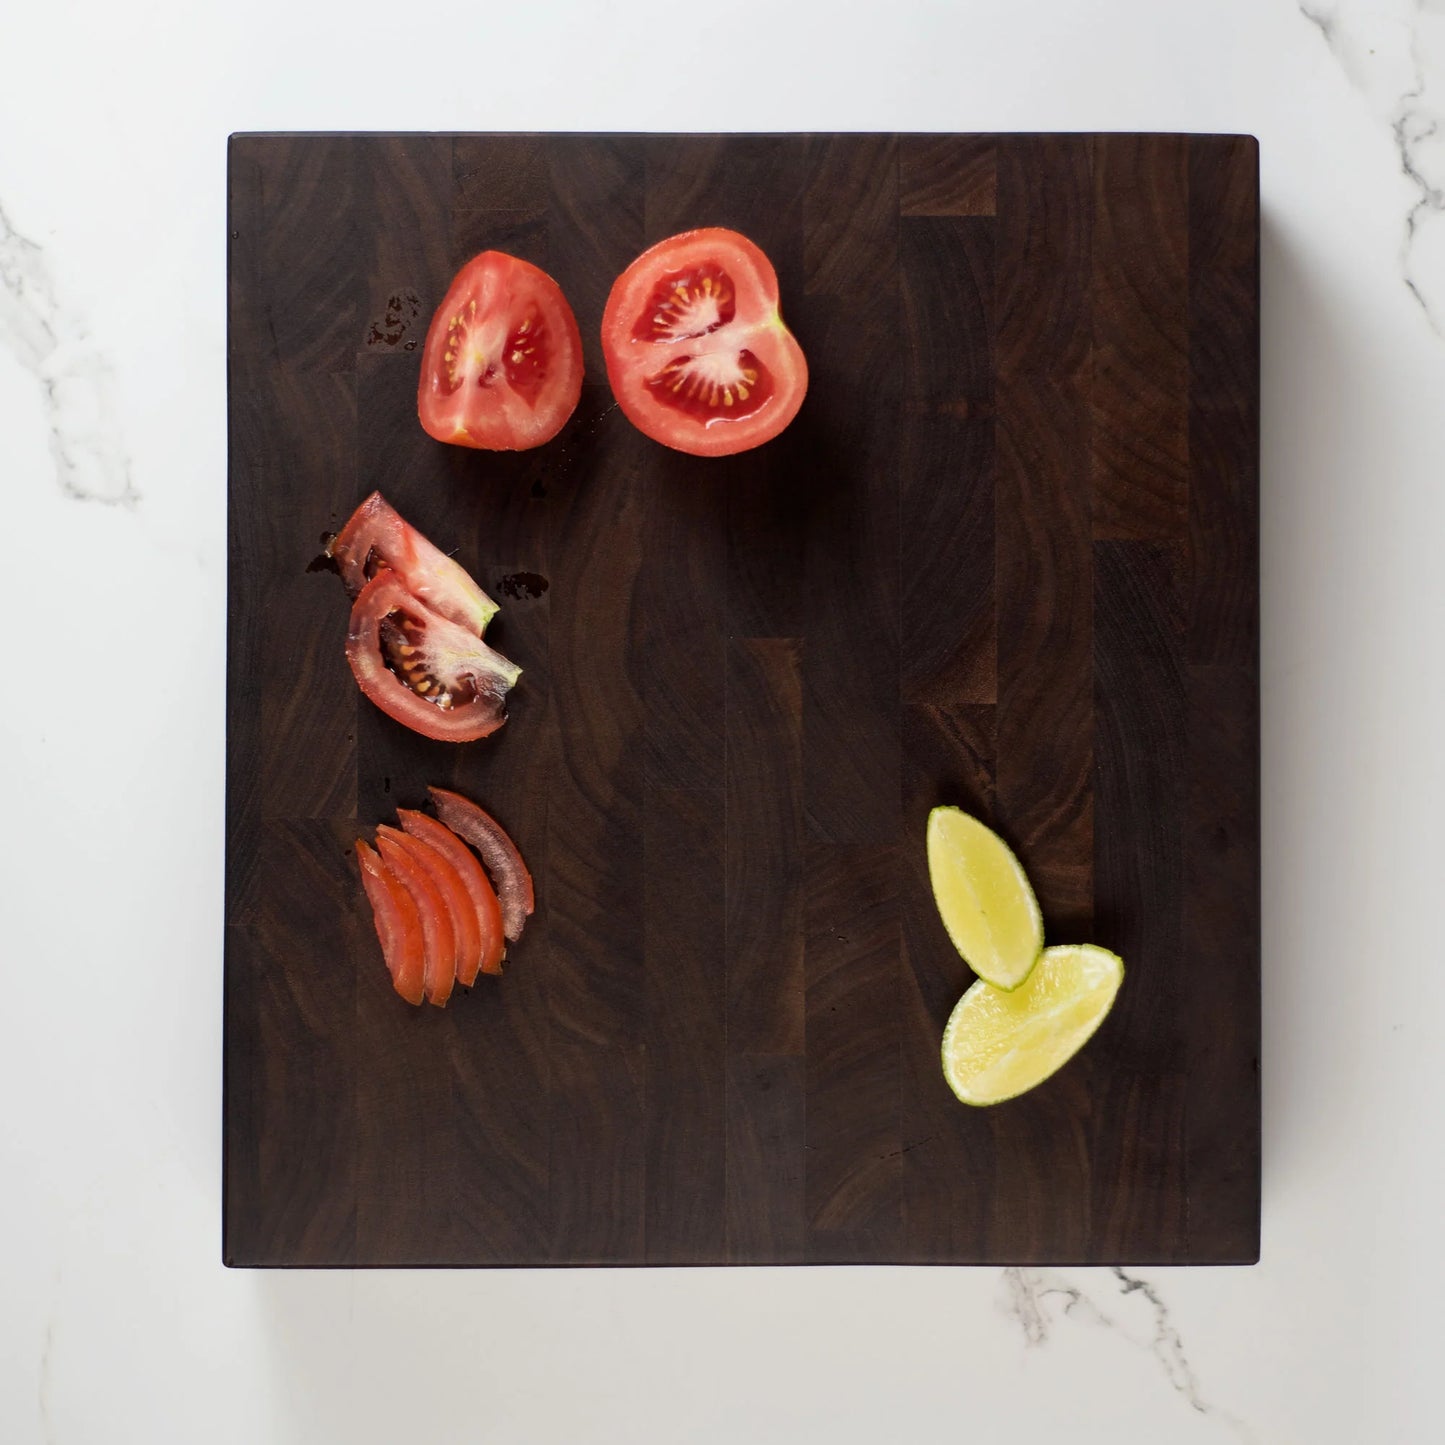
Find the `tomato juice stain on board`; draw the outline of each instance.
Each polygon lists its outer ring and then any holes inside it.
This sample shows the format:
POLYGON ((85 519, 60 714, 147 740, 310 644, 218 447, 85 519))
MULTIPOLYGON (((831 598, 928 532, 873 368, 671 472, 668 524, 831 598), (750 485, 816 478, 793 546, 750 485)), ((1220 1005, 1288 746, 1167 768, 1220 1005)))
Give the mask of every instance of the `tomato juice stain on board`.
POLYGON ((503 576, 497 583, 500 594, 510 599, 529 599, 541 597, 548 590, 549 584, 547 577, 531 572, 519 572, 503 576))
MULTIPOLYGON (((421 299, 412 289, 402 293, 394 293, 389 297, 382 317, 372 321, 365 339, 368 347, 382 345, 393 348, 402 342, 412 324, 421 316, 421 299)), ((413 339, 405 343, 403 350, 414 350, 417 342, 413 339)))

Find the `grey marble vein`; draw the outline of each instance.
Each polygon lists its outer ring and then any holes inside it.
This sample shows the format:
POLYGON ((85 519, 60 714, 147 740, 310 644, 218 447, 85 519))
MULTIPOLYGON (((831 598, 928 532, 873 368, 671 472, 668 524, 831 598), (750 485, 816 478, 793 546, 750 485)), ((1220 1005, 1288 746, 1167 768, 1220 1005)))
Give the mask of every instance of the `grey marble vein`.
POLYGON ((140 501, 115 421, 113 372, 106 358, 91 343, 83 325, 62 306, 42 247, 18 231, 0 206, 0 344, 8 348, 40 387, 57 483, 66 497, 132 508, 140 501))
POLYGON ((1087 1289, 1056 1271, 1017 1267, 1004 1270, 1005 1308, 1019 1323, 1028 1347, 1045 1345, 1060 1319, 1108 1330, 1135 1348, 1148 1350, 1158 1361, 1170 1386, 1193 1410, 1232 1432, 1245 1445, 1255 1445, 1256 1438, 1250 1427, 1236 1415, 1205 1398, 1168 1307, 1153 1284, 1116 1266, 1108 1272, 1117 1287, 1122 1308, 1104 1308, 1087 1289))
POLYGON ((1404 218, 1398 260, 1402 281, 1437 335, 1445 337, 1445 0, 1296 0, 1301 14, 1316 28, 1353 87, 1365 98, 1373 112, 1390 127, 1400 171, 1412 188, 1415 196, 1404 218))
POLYGON ((1146 1281, 1129 1275, 1121 1267, 1113 1267, 1111 1272, 1119 1283, 1123 1295, 1141 1294, 1153 1310, 1154 1318, 1153 1352, 1158 1357, 1171 1384, 1197 1410, 1207 1413, 1209 1407, 1203 1401, 1197 1380, 1185 1353, 1179 1333, 1172 1323, 1169 1311, 1155 1288, 1146 1281))

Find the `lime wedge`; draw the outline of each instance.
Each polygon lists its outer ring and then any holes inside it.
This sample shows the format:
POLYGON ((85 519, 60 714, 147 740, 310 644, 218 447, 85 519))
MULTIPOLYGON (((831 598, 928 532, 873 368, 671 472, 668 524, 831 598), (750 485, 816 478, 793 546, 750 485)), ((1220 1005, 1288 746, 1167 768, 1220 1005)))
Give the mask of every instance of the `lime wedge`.
POLYGON ((1043 945, 1043 926, 1039 906, 1022 866, 1007 845, 991 830, 971 816, 954 807, 935 807, 930 814, 927 829, 927 851, 932 891, 945 928, 961 956, 978 976, 1005 991, 1021 985, 1039 958, 1043 945))
POLYGON ((980 979, 965 992, 949 1019, 943 1036, 942 1059, 945 1078, 959 1100, 972 1105, 989 1105, 1013 1098, 1050 1077, 1083 1046, 1109 1012, 1123 978, 1123 962, 1116 954, 1092 945, 1069 945, 1047 948, 1023 985, 1008 993, 980 979))

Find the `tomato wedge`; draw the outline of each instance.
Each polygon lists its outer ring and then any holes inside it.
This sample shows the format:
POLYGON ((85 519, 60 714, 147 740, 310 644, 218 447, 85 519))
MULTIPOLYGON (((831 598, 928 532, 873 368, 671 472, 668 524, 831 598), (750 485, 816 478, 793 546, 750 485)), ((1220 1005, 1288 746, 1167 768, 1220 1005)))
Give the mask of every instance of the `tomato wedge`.
POLYGON ((355 599, 381 568, 392 568, 415 597, 437 614, 481 636, 499 608, 456 561, 450 558, 402 518, 377 491, 363 501, 325 550, 337 563, 349 595, 355 599))
POLYGON ((527 917, 533 913, 535 904, 533 881, 516 847, 505 831, 489 814, 465 797, 447 790, 429 786, 428 791, 442 824, 477 849, 495 881, 506 938, 515 941, 520 937, 527 917))
MULTIPOLYGON (((398 809, 398 818, 406 832, 428 844, 452 864, 467 891, 474 911, 480 939, 480 971, 494 975, 501 975, 505 943, 502 919, 498 899, 480 863, 464 841, 443 824, 425 814, 414 810, 398 809)), ((474 982, 479 968, 474 960, 468 977, 459 971, 457 980, 468 987, 474 982)))
POLYGON ((372 907, 375 927, 396 992, 410 1004, 421 1005, 424 994, 425 955, 421 916, 413 898, 364 840, 358 839, 355 846, 364 888, 372 907))
POLYGON ((582 343, 575 318, 557 282, 536 266, 504 253, 486 250, 460 269, 430 324, 423 352, 417 407, 423 429, 439 441, 488 450, 523 450, 543 445, 559 432, 579 401, 583 375, 582 343))
POLYGON ((469 984, 474 980, 480 964, 482 945, 480 926, 469 892, 453 864, 426 841, 385 824, 377 828, 378 840, 385 838, 406 851, 428 875, 441 893, 452 928, 454 947, 452 970, 458 982, 469 984))
POLYGON ((427 999, 435 1005, 444 1006, 450 995, 455 978, 455 937, 445 897, 424 868, 414 860, 409 850, 389 837, 378 834, 377 844, 382 860, 411 897, 419 912, 424 948, 424 988, 427 999))
POLYGON ((674 449, 701 456, 726 455, 754 448, 780 433, 797 414, 807 390, 808 368, 801 348, 780 317, 777 276, 765 253, 734 230, 710 228, 685 232, 658 243, 638 257, 614 283, 603 316, 602 341, 610 385, 625 415, 646 435, 674 449))
POLYGON ((505 695, 522 671, 474 634, 425 606, 406 587, 396 572, 387 568, 367 583, 353 605, 345 652, 360 688, 371 701, 403 725, 434 739, 458 742, 475 740, 496 731, 506 720, 505 695))

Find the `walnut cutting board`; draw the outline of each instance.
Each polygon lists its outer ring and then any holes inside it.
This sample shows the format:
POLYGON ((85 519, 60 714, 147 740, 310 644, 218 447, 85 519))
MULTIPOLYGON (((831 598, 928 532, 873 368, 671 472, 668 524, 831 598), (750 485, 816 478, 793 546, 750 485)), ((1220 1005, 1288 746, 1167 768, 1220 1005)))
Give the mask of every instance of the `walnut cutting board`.
POLYGON ((1257 1258, 1259 1213, 1258 482, 1258 155, 1253 139, 1227 136, 334 136, 235 136, 230 147, 230 559, 224 1259, 234 1265, 467 1265, 869 1262, 1247 1262, 1257 1258), (713 223, 739 228, 768 251, 813 378, 802 413, 781 439, 734 459, 692 459, 649 442, 613 407, 597 340, 611 280, 655 239, 713 223), (1083 1054, 1033 1094, 987 1111, 955 1103, 938 1067, 942 1024, 971 976, 948 942, 927 888, 923 824, 939 801, 976 811, 1015 845, 1036 884, 1050 941, 1095 941, 1123 954, 1129 971, 1116 1009, 1083 1054), (360 698, 341 652, 348 608, 338 579, 312 565, 328 533, 375 487, 503 604, 488 639, 525 668, 502 732, 462 748, 410 735, 360 698), (411 1010, 391 993, 348 850, 356 834, 423 800, 429 782, 473 795, 510 827, 537 878, 538 911, 506 971, 443 1010, 411 1010), (489 246, 538 262, 563 285, 585 338, 587 380, 578 411, 556 443, 520 456, 468 452, 431 442, 414 417, 420 339, 458 263, 489 246))

